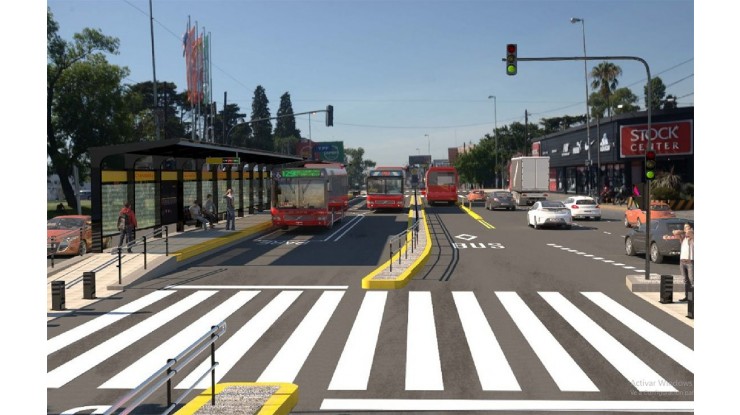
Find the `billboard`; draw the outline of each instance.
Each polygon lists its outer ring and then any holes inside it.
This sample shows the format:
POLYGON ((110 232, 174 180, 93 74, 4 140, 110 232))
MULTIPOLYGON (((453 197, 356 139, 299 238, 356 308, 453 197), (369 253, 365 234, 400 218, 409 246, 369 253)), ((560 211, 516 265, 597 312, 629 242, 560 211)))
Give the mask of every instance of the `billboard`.
POLYGON ((313 143, 313 159, 316 160, 331 162, 344 163, 345 157, 343 145, 343 141, 337 141, 333 142, 317 142, 313 143))
POLYGON ((651 123, 649 133, 647 129, 647 124, 633 125, 624 125, 620 126, 620 147, 621 157, 644 157, 648 136, 653 144, 653 148, 657 155, 689 155, 693 154, 693 120, 680 121, 657 123, 651 123))
POLYGON ((429 155, 418 155, 414 156, 409 156, 409 165, 431 165, 431 156, 429 155))

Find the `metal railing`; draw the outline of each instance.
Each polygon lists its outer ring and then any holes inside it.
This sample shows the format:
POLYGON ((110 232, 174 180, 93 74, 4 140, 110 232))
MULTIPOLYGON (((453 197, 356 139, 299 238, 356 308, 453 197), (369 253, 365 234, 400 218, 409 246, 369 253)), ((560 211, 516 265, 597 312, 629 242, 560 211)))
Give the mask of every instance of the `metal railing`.
POLYGON ((112 415, 119 409, 127 405, 119 415, 125 415, 130 413, 146 399, 164 385, 167 385, 167 407, 162 415, 168 414, 194 389, 196 385, 210 373, 211 377, 211 404, 215 406, 216 389, 215 374, 215 369, 219 364, 215 359, 215 342, 226 332, 226 323, 222 321, 217 326, 212 326, 210 331, 188 347, 176 357, 167 360, 167 363, 138 386, 119 399, 105 411, 103 415, 112 415), (210 346, 211 365, 190 387, 173 401, 172 396, 172 378, 194 359, 210 346))
POLYGON ((400 265, 405 252, 405 258, 408 258, 409 249, 414 252, 418 245, 418 234, 421 221, 415 219, 413 224, 405 230, 391 238, 389 242, 389 255, 390 259, 389 264, 389 271, 392 272, 395 254, 398 253, 398 264, 400 265), (397 247, 398 250, 394 251, 394 243, 397 247))
MULTIPOLYGON (((165 256, 168 256, 169 252, 168 230, 167 226, 162 226, 158 228, 154 228, 152 232, 141 237, 140 242, 136 239, 133 243, 129 242, 125 246, 127 250, 129 250, 140 245, 143 245, 144 265, 144 269, 147 269, 147 238, 152 239, 160 239, 164 233, 165 256)), ((122 261, 124 245, 120 245, 117 247, 113 248, 115 254, 117 252, 118 259, 116 267, 118 268, 118 283, 122 284, 122 261)))

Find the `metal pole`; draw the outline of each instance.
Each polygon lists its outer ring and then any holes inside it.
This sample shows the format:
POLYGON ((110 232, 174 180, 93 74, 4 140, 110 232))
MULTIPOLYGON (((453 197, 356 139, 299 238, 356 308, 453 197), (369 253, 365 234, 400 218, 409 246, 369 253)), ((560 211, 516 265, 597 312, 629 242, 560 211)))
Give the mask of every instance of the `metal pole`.
POLYGON ((586 39, 585 34, 585 22, 583 18, 571 18, 571 23, 581 22, 582 26, 583 49, 584 55, 584 76, 586 96, 586 116, 585 121, 587 138, 586 136, 587 154, 587 191, 592 197, 591 174, 592 167, 591 156, 589 116, 590 111, 589 104, 588 74, 587 67, 586 39))
POLYGON ((122 249, 120 245, 118 248, 118 266, 117 264, 118 270, 118 280, 119 286, 122 282, 122 263, 121 259, 122 249))
POLYGON ((168 256, 168 228, 169 227, 165 226, 165 255, 168 256))
POLYGON ((153 80, 153 95, 155 110, 155 136, 156 140, 159 140, 159 131, 160 127, 158 113, 158 102, 157 85, 156 76, 155 59, 154 42, 153 23, 152 4, 152 0, 149 0, 150 27, 150 31, 152 54, 153 80))
POLYGON ((147 269, 147 251, 146 236, 142 236, 144 255, 144 269, 147 269))

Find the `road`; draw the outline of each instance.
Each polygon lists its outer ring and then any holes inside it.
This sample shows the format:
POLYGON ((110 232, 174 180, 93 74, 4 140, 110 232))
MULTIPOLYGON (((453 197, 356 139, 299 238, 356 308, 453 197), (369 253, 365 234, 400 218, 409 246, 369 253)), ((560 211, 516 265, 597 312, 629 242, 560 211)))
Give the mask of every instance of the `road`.
MULTIPOLYGON (((217 350, 217 382, 256 381, 290 382, 300 385, 300 400, 293 413, 395 413, 402 411, 433 413, 506 410, 522 413, 546 413, 559 410, 607 413, 628 410, 637 413, 681 413, 693 409, 693 329, 626 290, 624 277, 644 269, 644 258, 624 255, 622 216, 606 211, 602 221, 580 221, 570 230, 528 229, 525 210, 487 212, 481 205, 472 208, 483 220, 476 220, 457 206, 436 206, 426 209, 433 247, 431 259, 404 289, 389 291, 362 291, 359 280, 388 258, 387 238, 406 228, 407 213, 375 213, 359 207, 332 230, 280 230, 206 257, 177 272, 138 285, 72 316, 48 322, 47 382, 49 414, 86 406, 109 404, 139 383, 219 321, 226 321, 228 330, 217 350)), ((651 266, 651 272, 677 274, 677 260, 651 266)), ((178 377, 176 388, 184 390, 195 380, 195 370, 178 377)), ((159 409, 165 397, 159 392, 142 411, 159 409)))

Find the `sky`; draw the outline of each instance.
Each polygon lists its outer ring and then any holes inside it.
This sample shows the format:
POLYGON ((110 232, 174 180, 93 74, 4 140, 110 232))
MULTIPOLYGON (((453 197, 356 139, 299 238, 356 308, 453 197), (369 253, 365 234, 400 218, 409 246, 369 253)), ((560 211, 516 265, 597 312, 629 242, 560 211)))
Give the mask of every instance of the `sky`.
MULTIPOLYGON (((249 115, 254 88, 264 86, 274 116, 282 94, 289 91, 295 112, 320 110, 331 104, 335 109, 334 127, 324 127, 323 113, 311 117, 311 137, 316 141, 344 141, 345 147, 365 148, 365 157, 382 164, 405 164, 409 155, 430 153, 435 159, 446 158, 446 148, 477 141, 497 125, 523 122, 525 109, 534 123, 541 117, 585 114, 585 83, 582 62, 520 62, 517 76, 504 75, 505 44, 517 43, 520 57, 582 57, 584 28, 588 56, 635 56, 647 60, 652 76, 659 76, 681 106, 695 105, 695 218, 700 230, 698 236, 695 348, 700 364, 695 376, 697 414, 713 414, 729 406, 736 395, 737 341, 729 339, 727 327, 738 318, 732 313, 737 282, 731 197, 737 193, 735 167, 735 70, 734 53, 738 16, 725 0, 677 0, 501 1, 353 1, 206 1, 153 0, 156 80, 174 82, 182 92, 186 84, 181 38, 189 19, 212 34, 213 44, 213 89, 220 110, 224 92, 249 115), (572 16, 584 19, 585 25, 569 23, 572 16)), ((120 55, 108 57, 110 62, 130 68, 127 84, 153 80, 148 1, 138 0, 14 0, 2 2, 4 53, 0 70, 5 98, 0 103, 4 139, 2 173, 6 201, 0 259, 7 294, 0 305, 4 327, 22 329, 20 345, 40 345, 46 341, 46 285, 40 276, 45 268, 42 261, 46 196, 44 185, 47 159, 44 153, 45 117, 46 9, 51 8, 65 40, 88 26, 120 39, 120 55)), ((23 347, 24 358, 6 361, 6 371, 14 374, 16 383, 40 388, 46 364, 31 347, 23 347)), ((641 98, 646 72, 639 62, 615 62, 624 70, 619 82, 641 98)), ((44 413, 44 400, 17 399, 4 404, 6 413, 44 413)), ((306 137, 309 133, 309 117, 297 116, 297 125, 306 137)))
MULTIPOLYGON (((308 112, 334 105, 334 127, 325 127, 324 113, 297 116, 296 124, 304 136, 317 141, 344 141, 344 147, 365 149, 365 157, 383 165, 407 164, 409 155, 430 154, 433 159, 447 159, 447 149, 477 142, 495 127, 523 121, 527 111, 531 122, 538 123, 540 118, 585 114, 586 84, 583 61, 520 62, 517 76, 506 76, 503 61, 506 44, 517 43, 519 57, 583 57, 584 33, 587 56, 636 56, 647 61, 653 78, 659 75, 680 106, 694 105, 694 3, 688 0, 638 1, 431 1, 415 0, 393 1, 218 1, 152 0, 154 63, 148 0, 51 0, 47 3, 60 27, 61 38, 68 39, 85 28, 95 28, 120 40, 120 54, 108 60, 131 70, 124 82, 132 84, 154 80, 174 82, 179 92, 186 89, 182 36, 189 21, 212 38, 213 96, 219 110, 225 101, 238 104, 249 117, 254 90, 259 84, 265 88, 272 116, 276 115, 282 93, 290 93, 294 112, 308 112), (571 17, 581 18, 585 24, 570 22, 571 17)), ((628 87, 640 98, 639 104, 644 108, 644 86, 648 75, 642 63, 630 60, 614 61, 624 70, 618 85, 628 87)), ((601 61, 588 61, 588 71, 601 61)))

